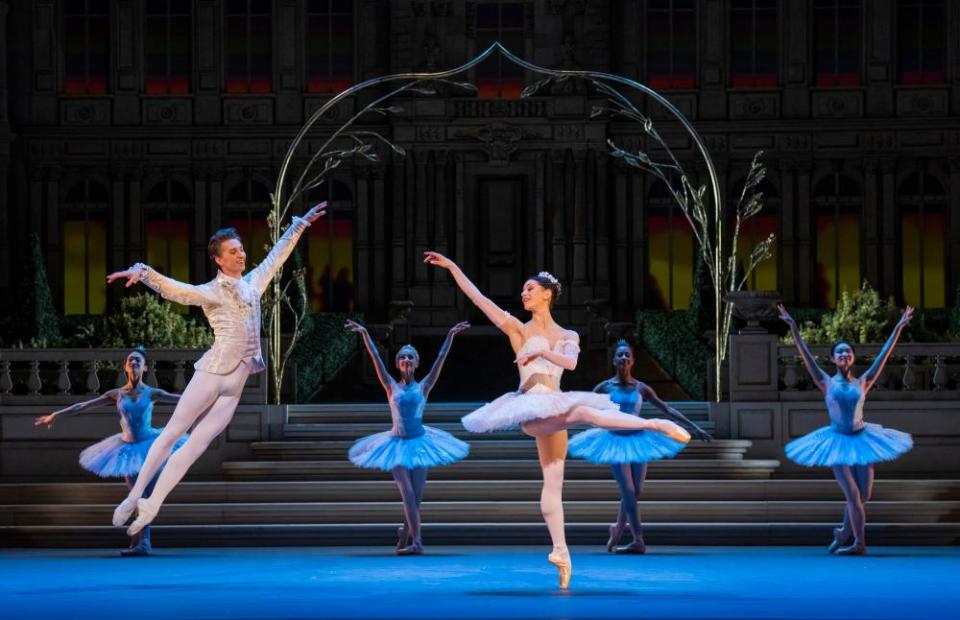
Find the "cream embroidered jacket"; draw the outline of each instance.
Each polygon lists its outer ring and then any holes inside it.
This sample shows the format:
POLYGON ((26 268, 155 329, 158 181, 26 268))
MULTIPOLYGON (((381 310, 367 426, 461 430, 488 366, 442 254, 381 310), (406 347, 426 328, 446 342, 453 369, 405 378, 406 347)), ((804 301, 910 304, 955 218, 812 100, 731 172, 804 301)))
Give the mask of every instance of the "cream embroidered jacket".
POLYGON ((216 279, 201 285, 186 284, 165 276, 143 263, 134 264, 130 269, 141 271, 141 282, 168 300, 185 305, 200 306, 214 333, 214 344, 194 365, 195 369, 214 374, 229 374, 243 361, 250 361, 252 375, 265 369, 260 347, 260 298, 276 273, 289 256, 302 233, 310 224, 305 219, 294 216, 291 224, 265 258, 258 266, 238 280, 218 271, 216 279))

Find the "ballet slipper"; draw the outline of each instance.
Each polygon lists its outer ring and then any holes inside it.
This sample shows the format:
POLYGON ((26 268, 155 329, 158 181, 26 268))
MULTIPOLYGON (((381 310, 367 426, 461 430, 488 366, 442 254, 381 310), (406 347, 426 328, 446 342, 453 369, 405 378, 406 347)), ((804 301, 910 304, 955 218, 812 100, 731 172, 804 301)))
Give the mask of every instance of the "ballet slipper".
POLYGON ((159 510, 159 507, 155 507, 146 499, 139 499, 137 502, 137 517, 126 531, 129 536, 134 536, 154 520, 159 510))
POLYGON ((130 518, 136 509, 137 501, 127 496, 115 509, 112 519, 112 523, 114 527, 122 527, 130 518))
POLYGON ((399 550, 407 545, 407 535, 405 526, 402 525, 397 528, 397 532, 398 540, 396 545, 396 549, 399 550))
POLYGON ((827 549, 828 553, 831 554, 835 553, 846 541, 850 537, 841 538, 842 533, 843 533, 841 528, 834 528, 833 533, 833 540, 827 549))
POLYGON ((617 547, 613 550, 615 554, 644 554, 646 550, 645 544, 642 539, 637 539, 626 545, 617 547))
POLYGON ((867 550, 865 544, 855 541, 854 543, 846 547, 841 547, 836 551, 836 555, 841 556, 850 556, 867 555, 867 550))
POLYGON ((414 555, 423 555, 423 548, 421 540, 415 540, 412 544, 400 548, 396 550, 397 555, 405 556, 414 555))
POLYGON ((150 529, 148 525, 137 536, 131 539, 131 546, 127 549, 119 551, 122 557, 139 557, 148 556, 152 550, 150 538, 150 529))
POLYGON ((609 536, 606 545, 607 553, 613 552, 614 548, 618 543, 622 534, 623 528, 618 527, 616 523, 609 525, 608 530, 609 536))

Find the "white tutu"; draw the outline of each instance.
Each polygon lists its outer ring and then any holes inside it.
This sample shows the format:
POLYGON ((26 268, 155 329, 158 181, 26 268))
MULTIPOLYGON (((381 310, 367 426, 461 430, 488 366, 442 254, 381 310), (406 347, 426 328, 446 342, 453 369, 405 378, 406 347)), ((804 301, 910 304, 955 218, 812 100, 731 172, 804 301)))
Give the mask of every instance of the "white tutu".
POLYGON ((619 411, 619 406, 611 400, 607 394, 575 391, 567 392, 534 389, 526 392, 514 392, 506 394, 487 404, 462 418, 462 424, 467 430, 478 433, 509 429, 531 420, 549 418, 567 413, 579 405, 587 406, 602 410, 619 411))

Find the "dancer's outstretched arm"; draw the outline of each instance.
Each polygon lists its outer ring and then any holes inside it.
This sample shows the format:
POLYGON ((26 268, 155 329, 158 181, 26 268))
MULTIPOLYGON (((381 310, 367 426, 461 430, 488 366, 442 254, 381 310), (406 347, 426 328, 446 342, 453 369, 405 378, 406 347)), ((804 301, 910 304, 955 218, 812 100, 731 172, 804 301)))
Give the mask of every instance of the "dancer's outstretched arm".
POLYGON ((458 265, 448 258, 436 252, 427 251, 423 262, 436 266, 447 269, 451 274, 459 287, 477 308, 481 310, 494 325, 510 337, 513 344, 518 348, 522 343, 522 323, 517 319, 502 309, 495 303, 484 295, 476 286, 462 271, 458 265))
POLYGON ((865 391, 869 391, 873 386, 880 375, 882 371, 901 335, 904 328, 911 320, 914 309, 908 305, 888 339, 870 367, 862 377, 865 391))
POLYGON ((801 335, 798 327, 795 321, 782 304, 778 306, 779 316, 789 327, 793 336, 796 346, 801 355, 805 366, 814 383, 821 392, 826 392, 830 379, 829 375, 817 364, 815 358, 808 348, 801 335))
POLYGON ((47 415, 37 417, 34 422, 35 426, 45 425, 49 428, 53 427, 56 417, 63 414, 75 414, 86 410, 105 405, 116 400, 116 394, 118 390, 114 389, 106 392, 95 398, 72 405, 47 415))
POLYGON ((214 295, 203 285, 199 286, 181 282, 161 274, 148 265, 141 263, 136 263, 127 269, 109 274, 106 278, 108 285, 121 278, 126 279, 125 286, 129 288, 136 283, 141 282, 159 294, 165 299, 184 305, 203 306, 213 306, 219 303, 218 298, 214 295))
POLYGON ((667 417, 679 421, 679 423, 689 430, 694 438, 704 441, 712 441, 712 436, 676 409, 661 399, 653 389, 647 384, 641 383, 639 388, 642 399, 649 402, 665 413, 667 417))
POLYGON ((344 327, 352 331, 361 335, 365 347, 373 362, 378 377, 385 391, 390 395, 396 386, 396 383, 389 373, 385 365, 380 356, 376 346, 369 334, 368 330, 362 325, 352 320, 348 319, 345 323, 344 327))
POLYGON ((427 397, 435 384, 438 378, 443 366, 452 346, 454 336, 470 327, 469 322, 460 322, 452 327, 449 331, 442 345, 435 361, 431 369, 421 383, 422 389, 425 397, 427 397))
POLYGON ((258 291, 262 295, 277 272, 289 257, 303 232, 315 221, 324 215, 328 204, 324 201, 312 207, 303 217, 293 216, 291 224, 286 230, 261 263, 245 277, 258 291))

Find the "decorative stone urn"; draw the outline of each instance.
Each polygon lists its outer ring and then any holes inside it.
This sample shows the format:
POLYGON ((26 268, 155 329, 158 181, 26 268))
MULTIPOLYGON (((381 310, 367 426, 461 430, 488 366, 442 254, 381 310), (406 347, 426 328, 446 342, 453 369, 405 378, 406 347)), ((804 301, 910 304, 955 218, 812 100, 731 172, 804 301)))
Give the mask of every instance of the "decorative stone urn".
POLYGON ((777 315, 776 306, 781 300, 780 294, 775 291, 750 291, 742 290, 727 293, 724 297, 724 301, 733 304, 733 314, 738 318, 747 322, 747 325, 737 333, 742 334, 760 334, 767 333, 765 329, 759 325, 761 321, 774 319, 777 315))

